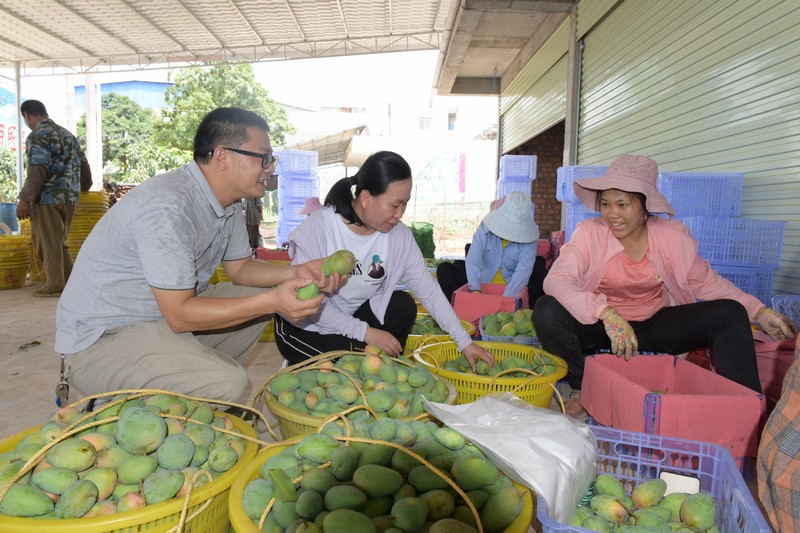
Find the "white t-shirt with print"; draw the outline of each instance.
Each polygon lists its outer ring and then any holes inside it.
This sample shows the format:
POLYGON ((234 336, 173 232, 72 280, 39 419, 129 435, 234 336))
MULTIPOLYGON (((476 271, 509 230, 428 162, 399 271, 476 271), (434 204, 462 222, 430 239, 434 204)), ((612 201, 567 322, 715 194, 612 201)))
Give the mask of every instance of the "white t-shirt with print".
POLYGON ((390 267, 388 253, 388 234, 377 231, 369 235, 360 235, 353 232, 340 216, 332 210, 326 210, 325 216, 332 218, 325 224, 327 235, 327 255, 346 248, 353 253, 357 261, 355 267, 337 293, 336 298, 338 306, 344 311, 352 315, 363 303, 371 298, 382 284, 386 276, 386 271, 390 267))

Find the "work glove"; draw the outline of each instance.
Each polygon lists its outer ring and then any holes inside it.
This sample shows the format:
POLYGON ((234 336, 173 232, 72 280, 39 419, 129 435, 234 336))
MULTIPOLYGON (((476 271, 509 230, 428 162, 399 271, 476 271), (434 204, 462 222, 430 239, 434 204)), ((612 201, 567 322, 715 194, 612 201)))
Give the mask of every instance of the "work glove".
POLYGON ((776 340, 780 340, 789 339, 797 335, 798 330, 795 324, 788 318, 784 315, 768 307, 763 307, 755 316, 756 321, 762 329, 776 340))
POLYGON ((638 350, 638 341, 632 327, 629 322, 619 315, 617 311, 612 307, 608 307, 601 313, 600 318, 604 325, 605 330, 611 342, 611 352, 618 357, 624 356, 626 361, 629 361, 634 353, 638 350))

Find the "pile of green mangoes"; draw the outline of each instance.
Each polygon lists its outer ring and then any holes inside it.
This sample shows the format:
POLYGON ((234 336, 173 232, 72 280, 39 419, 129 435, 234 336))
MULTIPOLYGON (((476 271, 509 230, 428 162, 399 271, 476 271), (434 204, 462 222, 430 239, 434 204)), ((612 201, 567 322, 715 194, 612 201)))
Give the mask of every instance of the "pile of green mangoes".
POLYGON ((352 424, 350 436, 376 440, 382 443, 349 442, 348 446, 334 437, 343 435, 340 425, 327 424, 321 432, 308 436, 264 462, 257 477, 248 484, 243 494, 243 510, 257 525, 270 502, 274 499, 262 530, 271 533, 295 532, 410 533, 425 531, 429 533, 477 532, 475 516, 461 495, 441 476, 404 450, 409 449, 427 461, 458 485, 477 510, 484 532, 493 533, 504 531, 523 510, 524 494, 519 492, 508 478, 473 445, 452 429, 417 420, 410 422, 385 418, 377 420, 361 411, 348 415, 352 424), (398 447, 387 446, 387 442, 395 443, 398 447))
POLYGON ((557 366, 547 354, 537 352, 530 361, 528 358, 513 355, 502 358, 495 356, 496 363, 490 368, 487 362, 482 360, 476 362, 474 374, 465 356, 460 355, 454 359, 445 361, 443 369, 456 372, 467 373, 493 377, 507 370, 520 369, 503 375, 502 377, 517 378, 526 378, 531 377, 535 374, 544 376, 557 372, 557 366))
POLYGON ((714 497, 706 492, 690 494, 676 492, 665 496, 667 487, 666 482, 660 479, 653 479, 637 484, 629 497, 621 483, 613 474, 603 473, 597 476, 594 486, 594 494, 588 506, 579 506, 568 524, 596 531, 609 533, 620 530, 624 531, 698 533, 706 532, 718 533, 716 522, 717 506, 714 497))
POLYGON ((518 337, 527 337, 536 338, 536 331, 532 319, 532 309, 521 309, 513 313, 504 311, 496 313, 485 315, 482 322, 483 333, 489 336, 518 337))
POLYGON ((367 405, 380 416, 395 418, 412 417, 424 413, 423 397, 433 402, 444 402, 448 396, 448 389, 444 382, 435 376, 423 365, 405 364, 389 356, 372 353, 347 353, 338 358, 335 362, 325 361, 323 366, 278 374, 269 381, 268 388, 277 401, 292 410, 301 413, 324 418, 359 405, 367 405))
POLYGON ((410 333, 412 335, 447 335, 447 332, 441 328, 432 316, 427 314, 424 314, 417 317, 410 333))
POLYGON ((74 406, 64 407, 38 430, 21 439, 14 449, 0 454, 0 492, 22 471, 26 463, 48 444, 57 441, 42 457, 38 463, 10 487, 0 503, 0 514, 11 516, 62 519, 103 516, 137 509, 184 495, 191 486, 197 487, 209 481, 201 474, 192 485, 192 479, 201 468, 215 477, 234 467, 245 450, 245 442, 241 437, 219 432, 215 428, 233 429, 232 421, 205 402, 190 401, 167 394, 157 394, 113 404, 129 395, 117 395, 103 408, 91 413, 83 413, 74 406), (75 428, 114 416, 120 419, 88 428, 68 437, 61 436, 71 425, 78 422, 75 428), (164 418, 162 412, 193 419, 186 423, 174 418, 164 418))

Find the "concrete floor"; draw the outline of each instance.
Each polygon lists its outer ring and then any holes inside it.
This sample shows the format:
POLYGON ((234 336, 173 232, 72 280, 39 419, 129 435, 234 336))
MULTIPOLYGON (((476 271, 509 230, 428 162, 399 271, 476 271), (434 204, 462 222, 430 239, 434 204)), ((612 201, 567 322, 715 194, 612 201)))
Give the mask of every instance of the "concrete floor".
MULTIPOLYGON (((55 403, 55 388, 59 381, 60 358, 54 349, 56 298, 38 298, 31 295, 33 291, 40 288, 42 284, 29 282, 24 288, 0 291, 0 379, 0 439, 27 428, 42 423, 52 416, 58 408, 55 403)), ((283 360, 274 342, 259 342, 245 363, 250 379, 250 386, 246 394, 247 401, 280 366, 283 360)), ((77 401, 84 397, 79 391, 71 388, 69 402, 77 401)), ((271 428, 277 427, 276 421, 268 412, 264 413, 270 421, 271 428)), ((269 435, 265 433, 261 439, 271 441, 269 435)))

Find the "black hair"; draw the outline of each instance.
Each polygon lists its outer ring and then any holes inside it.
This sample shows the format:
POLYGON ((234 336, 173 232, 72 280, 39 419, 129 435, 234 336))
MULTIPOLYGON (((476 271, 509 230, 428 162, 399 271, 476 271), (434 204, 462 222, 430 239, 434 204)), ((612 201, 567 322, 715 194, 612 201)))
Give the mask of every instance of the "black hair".
POLYGON ((267 122, 257 114, 241 108, 229 107, 231 108, 218 108, 208 113, 199 124, 194 140, 194 160, 200 163, 206 163, 211 159, 214 149, 220 146, 227 146, 235 148, 245 144, 248 140, 247 127, 255 127, 269 133, 269 128, 267 122))
MULTIPOLYGON (((652 214, 647 209, 646 198, 646 194, 638 192, 622 191, 638 199, 640 202, 648 219, 652 214)), ((605 190, 596 190, 596 209, 599 213, 601 210, 601 204, 602 194, 605 190)))
POLYGON ((373 197, 385 193, 391 183, 412 178, 411 168, 404 158, 398 154, 390 151, 379 151, 369 156, 362 165, 356 174, 348 178, 342 178, 333 185, 325 198, 324 205, 333 205, 335 211, 352 224, 363 226, 364 224, 353 208, 352 201, 364 190, 368 191, 373 197), (351 193, 351 187, 355 184, 355 191, 351 193))
POLYGON ((42 102, 38 100, 27 100, 21 104, 20 109, 21 114, 29 114, 35 116, 48 116, 47 110, 42 102))

